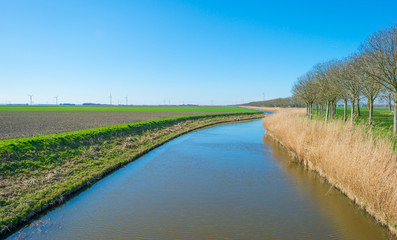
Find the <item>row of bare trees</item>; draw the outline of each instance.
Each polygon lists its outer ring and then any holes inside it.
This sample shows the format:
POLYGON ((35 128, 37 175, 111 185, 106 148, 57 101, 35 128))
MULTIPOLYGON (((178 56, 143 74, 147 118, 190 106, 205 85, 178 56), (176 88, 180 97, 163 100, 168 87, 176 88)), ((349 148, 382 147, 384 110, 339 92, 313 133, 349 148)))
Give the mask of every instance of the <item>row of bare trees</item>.
POLYGON ((369 117, 368 122, 372 125, 373 109, 374 101, 381 95, 387 96, 389 100, 389 107, 391 99, 394 99, 394 122, 393 129, 394 135, 397 135, 397 29, 397 25, 394 24, 384 29, 379 30, 368 37, 360 46, 357 52, 341 60, 332 60, 316 64, 311 70, 297 79, 292 91, 295 97, 305 103, 307 107, 307 115, 311 120, 314 106, 316 106, 316 112, 321 112, 325 111, 325 121, 334 117, 337 102, 343 101, 344 105, 344 120, 347 121, 347 106, 349 101, 351 105, 351 121, 354 122, 354 116, 360 116, 360 100, 364 97, 368 101, 369 117), (358 111, 355 113, 355 107, 358 111))

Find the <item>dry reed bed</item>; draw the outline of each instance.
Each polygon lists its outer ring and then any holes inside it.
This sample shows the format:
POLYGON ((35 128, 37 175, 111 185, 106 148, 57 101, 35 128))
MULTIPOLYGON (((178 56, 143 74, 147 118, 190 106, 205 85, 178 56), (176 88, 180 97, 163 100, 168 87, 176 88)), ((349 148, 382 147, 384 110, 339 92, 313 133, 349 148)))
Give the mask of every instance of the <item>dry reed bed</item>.
POLYGON ((324 177, 334 186, 339 189, 357 204, 373 216, 380 222, 388 227, 397 236, 397 159, 396 154, 393 150, 393 142, 375 135, 363 126, 355 126, 354 128, 342 121, 337 120, 326 123, 322 121, 311 121, 303 117, 305 111, 299 110, 291 110, 289 111, 281 111, 264 119, 263 123, 268 134, 278 141, 286 148, 301 162, 324 177))
POLYGON ((240 106, 242 107, 255 110, 259 110, 263 111, 274 112, 287 111, 294 110, 294 108, 288 108, 272 107, 263 107, 247 106, 240 106))

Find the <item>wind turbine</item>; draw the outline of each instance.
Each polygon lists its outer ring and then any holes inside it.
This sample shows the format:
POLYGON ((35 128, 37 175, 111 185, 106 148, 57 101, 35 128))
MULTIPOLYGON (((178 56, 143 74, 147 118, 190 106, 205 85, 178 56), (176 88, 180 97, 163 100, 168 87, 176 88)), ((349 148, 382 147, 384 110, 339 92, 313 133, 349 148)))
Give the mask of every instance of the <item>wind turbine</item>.
POLYGON ((128 96, 125 97, 126 103, 126 107, 128 104, 128 96))
POLYGON ((33 105, 32 97, 35 95, 31 94, 27 96, 31 97, 30 98, 30 105, 33 105))
POLYGON ((56 99, 56 105, 58 105, 58 96, 53 97, 56 99))
POLYGON ((112 105, 112 97, 111 92, 109 96, 110 101, 110 105, 112 105))

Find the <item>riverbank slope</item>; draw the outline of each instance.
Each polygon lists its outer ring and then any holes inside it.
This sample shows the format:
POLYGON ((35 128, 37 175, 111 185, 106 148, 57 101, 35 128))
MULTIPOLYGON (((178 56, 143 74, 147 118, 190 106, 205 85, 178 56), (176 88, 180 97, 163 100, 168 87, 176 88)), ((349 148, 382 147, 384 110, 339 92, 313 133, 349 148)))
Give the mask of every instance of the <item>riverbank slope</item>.
POLYGON ((218 124, 259 119, 263 117, 263 113, 234 113, 178 117, 156 120, 74 132, 10 140, 0 141, 0 236, 16 230, 17 226, 28 221, 38 214, 54 206, 58 205, 77 192, 91 185, 108 174, 136 159, 145 153, 180 135, 202 128, 218 124))
POLYGON ((263 123, 266 129, 266 134, 272 137, 281 144, 295 156, 298 161, 325 178, 335 187, 339 189, 358 205, 372 215, 381 223, 387 226, 393 233, 397 235, 397 157, 393 149, 393 142, 359 125, 354 127, 340 120, 331 121, 327 123, 322 121, 310 120, 304 117, 304 110, 296 110, 280 111, 264 119, 263 123))

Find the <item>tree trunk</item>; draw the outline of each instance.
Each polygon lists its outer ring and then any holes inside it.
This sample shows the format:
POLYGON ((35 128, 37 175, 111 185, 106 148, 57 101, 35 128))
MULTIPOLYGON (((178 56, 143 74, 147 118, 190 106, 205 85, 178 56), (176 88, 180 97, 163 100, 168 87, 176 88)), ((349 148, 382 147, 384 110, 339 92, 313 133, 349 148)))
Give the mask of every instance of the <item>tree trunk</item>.
POLYGON ((327 122, 328 121, 329 113, 329 102, 327 102, 326 105, 326 112, 325 121, 327 122))
POLYGON ((396 105, 397 101, 397 94, 395 94, 394 99, 394 118, 393 131, 393 135, 396 136, 397 136, 397 103, 396 105))
POLYGON ((312 107, 313 109, 313 104, 310 104, 310 120, 312 120, 312 114, 313 110, 312 107))
POLYGON ((336 115, 336 111, 337 103, 338 102, 334 101, 334 115, 336 115))
POLYGON ((308 115, 308 106, 309 105, 305 104, 306 110, 306 118, 308 115))
POLYGON ((354 125, 354 113, 355 103, 355 99, 351 99, 351 124, 354 125))
POLYGON ((396 136, 397 136, 397 103, 396 105, 397 101, 396 97, 395 96, 394 107, 394 120, 393 135, 396 136))
POLYGON ((388 98, 388 109, 391 113, 392 110, 391 109, 391 96, 389 93, 388 98))
POLYGON ((316 104, 316 115, 318 115, 318 104, 316 104))
POLYGON ((334 104, 332 101, 330 105, 331 109, 330 107, 331 116, 331 119, 334 119, 334 104))
POLYGON ((369 107, 369 118, 368 120, 370 125, 372 125, 373 108, 373 102, 372 98, 367 99, 370 101, 368 101, 369 105, 368 103, 369 107))
POLYGON ((309 119, 309 105, 307 102, 306 107, 306 115, 309 119))
POLYGON ((360 100, 358 97, 357 102, 357 114, 358 118, 360 115, 360 103, 359 105, 360 100))
POLYGON ((347 99, 344 99, 344 120, 346 123, 347 117, 347 99))

